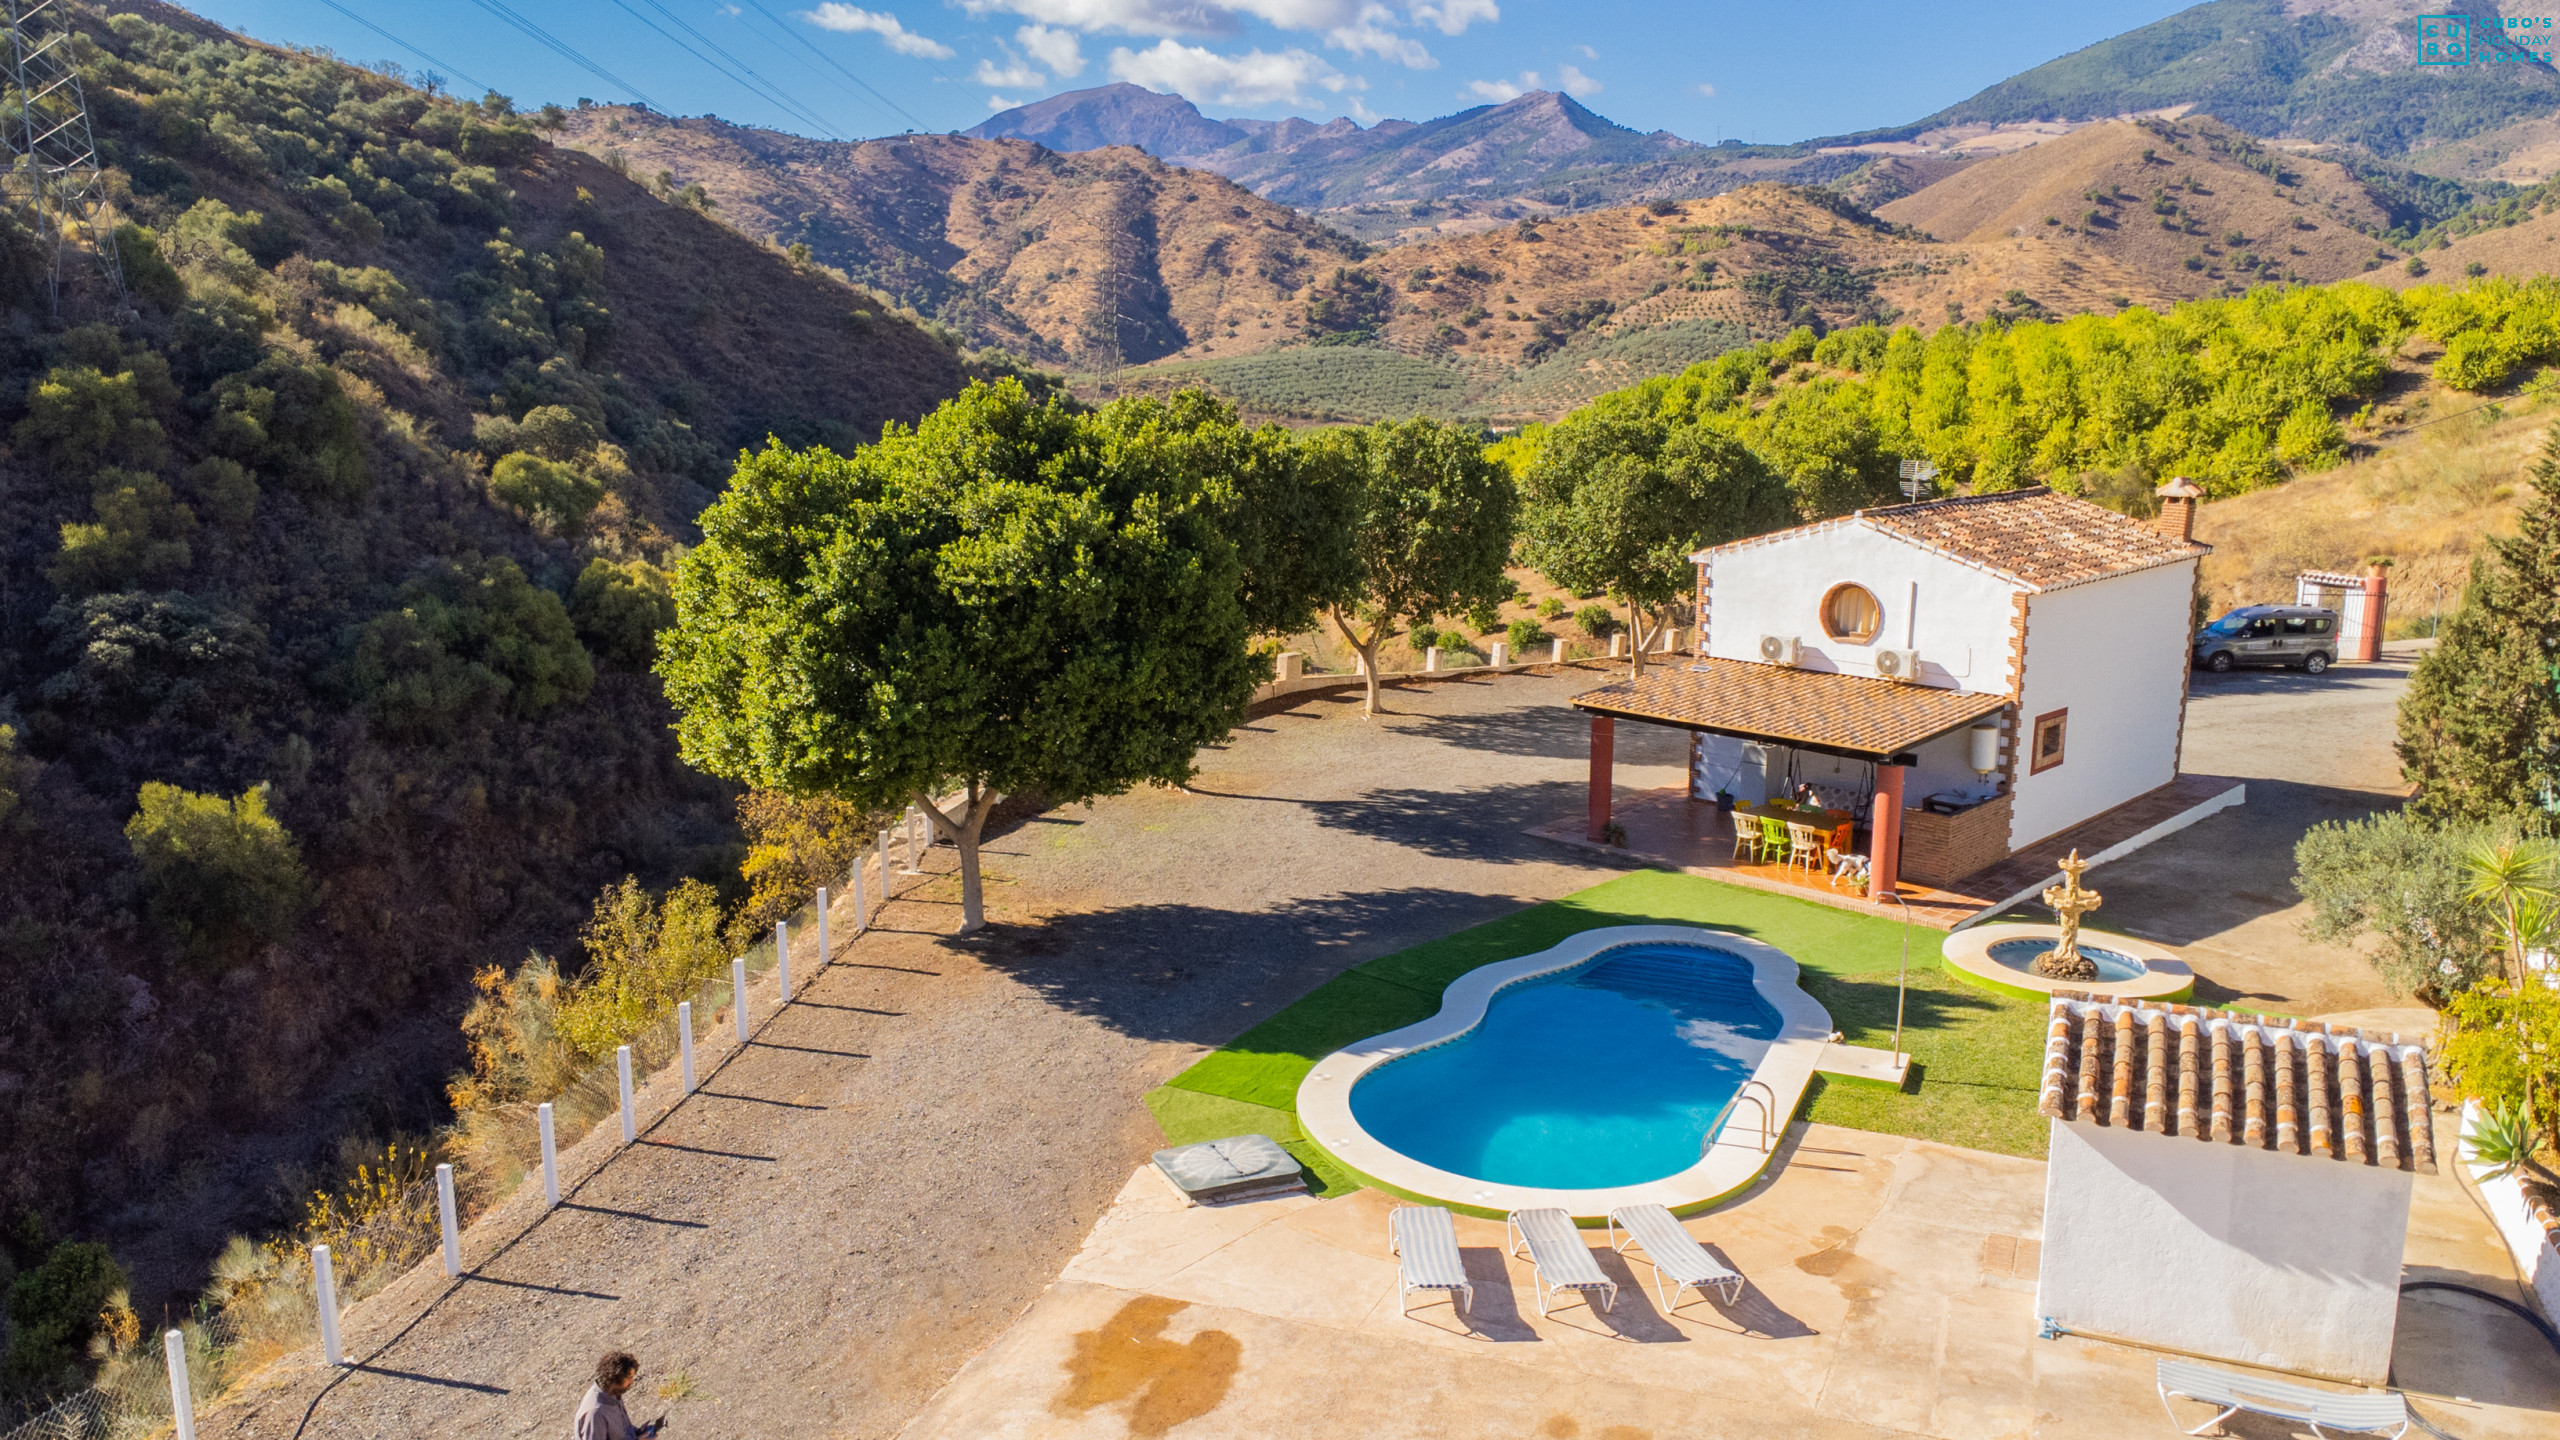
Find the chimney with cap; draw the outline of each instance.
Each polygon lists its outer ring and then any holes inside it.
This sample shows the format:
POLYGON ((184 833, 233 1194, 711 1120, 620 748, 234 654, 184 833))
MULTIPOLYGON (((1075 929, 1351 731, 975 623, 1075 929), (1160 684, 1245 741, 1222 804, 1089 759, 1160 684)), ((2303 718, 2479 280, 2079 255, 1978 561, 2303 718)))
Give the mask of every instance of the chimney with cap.
POLYGON ((2192 480, 2178 475, 2158 487, 2155 492, 2160 502, 2160 511, 2152 523, 2159 532, 2192 542, 2194 521, 2198 503, 2206 492, 2192 480))

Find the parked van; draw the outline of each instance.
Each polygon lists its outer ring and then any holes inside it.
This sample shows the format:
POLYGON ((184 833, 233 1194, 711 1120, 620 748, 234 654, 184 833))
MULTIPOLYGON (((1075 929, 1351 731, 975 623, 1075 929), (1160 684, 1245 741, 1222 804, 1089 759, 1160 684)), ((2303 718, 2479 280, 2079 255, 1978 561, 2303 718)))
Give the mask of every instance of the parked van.
POLYGON ((2323 672, 2336 660, 2339 613, 2326 608, 2291 605, 2260 605, 2239 608, 2217 619, 2194 637, 2193 658, 2196 666, 2219 673, 2244 665, 2300 667, 2315 675, 2323 672))

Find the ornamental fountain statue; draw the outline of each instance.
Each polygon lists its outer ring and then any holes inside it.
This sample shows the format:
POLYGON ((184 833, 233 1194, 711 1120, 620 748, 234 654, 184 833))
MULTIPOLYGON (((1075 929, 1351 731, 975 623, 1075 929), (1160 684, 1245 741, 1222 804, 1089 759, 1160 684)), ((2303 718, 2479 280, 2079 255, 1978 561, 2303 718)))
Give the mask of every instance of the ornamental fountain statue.
POLYGON ((2032 966, 2037 974, 2053 979, 2090 980, 2100 975, 2096 963, 2079 953, 2078 938, 2082 916, 2103 904, 2101 894, 2083 889, 2079 880, 2090 864, 2080 859, 2075 848, 2059 865, 2066 883, 2044 889, 2042 899, 2059 920, 2059 934, 2053 948, 2037 956, 2032 966))

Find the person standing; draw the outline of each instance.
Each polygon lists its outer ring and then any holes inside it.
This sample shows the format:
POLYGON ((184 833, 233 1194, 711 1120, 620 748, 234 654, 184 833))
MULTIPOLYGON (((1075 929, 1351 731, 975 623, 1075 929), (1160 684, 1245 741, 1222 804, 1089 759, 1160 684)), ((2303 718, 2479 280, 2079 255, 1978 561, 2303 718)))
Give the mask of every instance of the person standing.
POLYGON ((631 1422, 622 1398, 639 1376, 639 1361, 628 1352, 614 1351, 601 1356, 596 1365, 593 1382, 587 1390, 574 1417, 571 1440, 641 1440, 658 1435, 664 1427, 664 1418, 637 1427, 631 1422))

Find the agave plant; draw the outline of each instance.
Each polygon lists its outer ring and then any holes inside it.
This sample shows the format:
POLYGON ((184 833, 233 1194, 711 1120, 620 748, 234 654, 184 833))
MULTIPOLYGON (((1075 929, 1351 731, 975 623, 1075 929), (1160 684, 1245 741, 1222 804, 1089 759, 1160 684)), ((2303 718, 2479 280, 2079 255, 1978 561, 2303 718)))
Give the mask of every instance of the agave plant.
POLYGON ((2512 1102, 2485 1109, 2465 1138, 2473 1163, 2489 1167, 2479 1178, 2486 1180, 2503 1178, 2528 1170, 2543 1178, 2552 1178, 2549 1171, 2536 1162, 2535 1155, 2541 1141, 2529 1106, 2512 1102))

